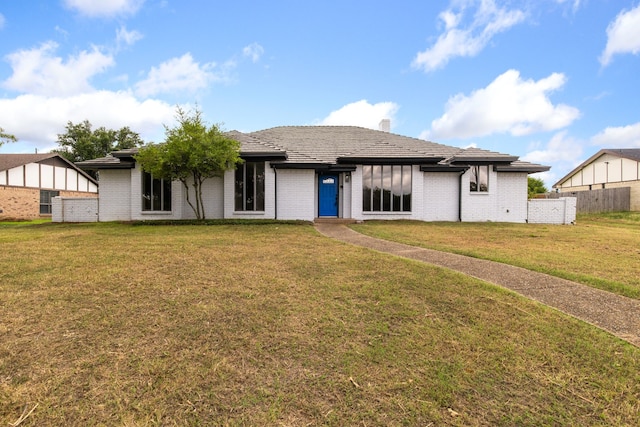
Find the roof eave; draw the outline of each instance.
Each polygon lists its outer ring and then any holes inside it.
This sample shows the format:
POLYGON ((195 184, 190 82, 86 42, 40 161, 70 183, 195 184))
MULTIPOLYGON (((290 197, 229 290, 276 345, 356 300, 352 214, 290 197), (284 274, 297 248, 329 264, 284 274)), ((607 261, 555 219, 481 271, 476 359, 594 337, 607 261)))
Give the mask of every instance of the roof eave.
POLYGON ((439 173, 446 172, 463 172, 469 169, 469 167, 460 165, 461 166, 453 166, 446 164, 440 164, 432 165, 420 165, 420 172, 441 172, 439 173))
POLYGON ((78 162, 74 164, 79 168, 85 170, 90 170, 113 169, 131 169, 135 168, 135 162, 129 162, 109 163, 101 163, 93 162, 87 161, 89 162, 78 162))
POLYGON ((381 165, 398 165, 421 164, 435 164, 443 160, 445 157, 383 157, 385 158, 377 157, 353 157, 345 156, 337 159, 338 163, 364 164, 381 165))
POLYGON ((496 165, 493 169, 497 172, 521 172, 532 173, 545 172, 550 170, 550 166, 538 165, 523 165, 519 166, 509 165, 496 165))

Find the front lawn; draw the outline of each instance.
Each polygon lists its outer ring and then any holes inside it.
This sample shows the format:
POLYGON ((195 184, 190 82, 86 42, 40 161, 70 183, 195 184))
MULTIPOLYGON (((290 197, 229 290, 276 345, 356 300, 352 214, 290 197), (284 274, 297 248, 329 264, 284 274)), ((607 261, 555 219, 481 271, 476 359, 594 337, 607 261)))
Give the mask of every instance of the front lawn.
POLYGON ((577 218, 576 225, 565 226, 538 224, 484 223, 429 223, 414 221, 372 221, 352 226, 356 231, 373 236, 417 246, 501 262, 514 265, 564 278, 633 298, 640 298, 640 212, 581 215, 577 218))
POLYGON ((46 224, 30 226, 0 226, 0 425, 7 426, 25 416, 20 426, 164 425, 386 425, 635 425, 640 411, 640 350, 598 329, 499 288, 453 272, 343 244, 321 236, 309 225, 266 224, 258 225, 165 226, 105 224, 46 224))

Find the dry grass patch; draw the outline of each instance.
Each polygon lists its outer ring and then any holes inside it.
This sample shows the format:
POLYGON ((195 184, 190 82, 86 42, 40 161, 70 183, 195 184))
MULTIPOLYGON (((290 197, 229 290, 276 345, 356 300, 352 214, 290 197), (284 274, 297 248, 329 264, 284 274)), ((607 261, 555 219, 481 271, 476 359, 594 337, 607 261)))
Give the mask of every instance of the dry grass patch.
POLYGON ((640 409, 640 350, 594 328, 498 288, 452 272, 338 243, 318 235, 312 227, 299 225, 135 226, 113 224, 0 227, 2 254, 0 266, 0 425, 16 422, 25 408, 37 407, 21 425, 393 425, 569 425, 634 424, 640 409))
POLYGON ((478 223, 428 223, 413 221, 369 222, 352 226, 355 230, 373 236, 418 246, 506 263, 564 278, 634 298, 640 298, 640 213, 636 212, 579 216, 575 226, 560 226, 540 224, 478 223))

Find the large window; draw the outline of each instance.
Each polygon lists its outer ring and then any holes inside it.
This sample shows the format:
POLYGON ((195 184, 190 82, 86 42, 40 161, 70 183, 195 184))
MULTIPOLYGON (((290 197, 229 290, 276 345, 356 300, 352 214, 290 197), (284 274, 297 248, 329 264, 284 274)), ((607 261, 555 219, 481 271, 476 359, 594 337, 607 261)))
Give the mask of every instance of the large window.
POLYGON ((363 211, 368 212, 411 212, 412 179, 412 167, 409 165, 363 165, 363 211))
POLYGON ((265 162, 245 162, 237 167, 235 175, 235 211, 264 211, 265 201, 265 162))
POLYGON ((171 182, 155 178, 149 173, 143 171, 142 196, 142 211, 171 211, 171 182))
POLYGON ((470 169, 470 192, 488 192, 488 187, 489 165, 473 165, 470 169))
POLYGON ((40 214, 44 215, 48 215, 52 214, 52 198, 59 196, 59 191, 40 190, 40 214))

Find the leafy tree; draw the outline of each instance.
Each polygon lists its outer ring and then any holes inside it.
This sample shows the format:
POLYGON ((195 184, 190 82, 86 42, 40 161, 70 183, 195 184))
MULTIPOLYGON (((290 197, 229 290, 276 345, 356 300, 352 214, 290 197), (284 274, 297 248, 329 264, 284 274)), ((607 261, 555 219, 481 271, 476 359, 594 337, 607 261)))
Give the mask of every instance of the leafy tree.
POLYGON ((0 145, 1 147, 4 143, 11 142, 15 142, 18 140, 17 139, 14 135, 6 133, 2 127, 0 127, 0 145))
POLYGON ((543 194, 548 191, 542 179, 532 177, 528 176, 528 197, 531 198, 538 194, 543 194))
POLYGON ((182 183, 186 191, 186 200, 193 210, 197 219, 206 219, 202 197, 202 184, 206 179, 223 176, 224 172, 231 169, 235 169, 236 165, 242 162, 240 155, 240 143, 226 136, 218 125, 207 126, 203 120, 201 111, 196 109, 193 113, 186 112, 178 107, 176 117, 178 125, 171 128, 165 126, 165 139, 163 143, 149 145, 141 148, 136 157, 143 170, 150 173, 156 178, 173 181, 178 180, 182 183), (189 184, 193 187, 195 195, 195 207, 189 196, 190 191, 189 184))
POLYGON ((58 134, 58 143, 62 148, 53 150, 72 162, 76 162, 93 159, 106 156, 113 151, 141 146, 143 143, 138 133, 131 131, 129 127, 124 127, 118 130, 107 129, 103 126, 92 131, 92 126, 88 119, 78 124, 74 124, 69 121, 66 126, 66 132, 63 134, 58 134))

